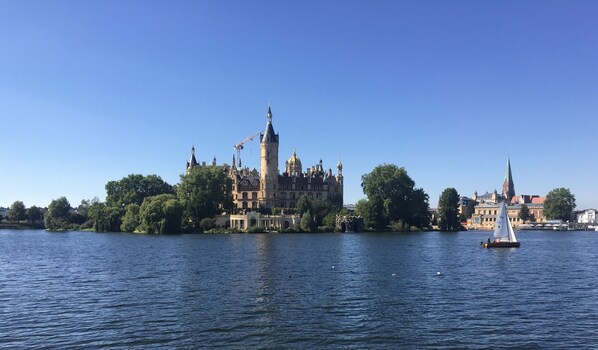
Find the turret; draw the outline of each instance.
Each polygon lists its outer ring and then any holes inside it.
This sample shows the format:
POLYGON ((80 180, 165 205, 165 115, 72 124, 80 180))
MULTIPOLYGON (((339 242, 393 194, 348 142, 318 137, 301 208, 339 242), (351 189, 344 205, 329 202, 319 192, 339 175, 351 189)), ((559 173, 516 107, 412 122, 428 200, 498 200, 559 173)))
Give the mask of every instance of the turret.
POLYGON ((272 207, 276 206, 276 193, 278 185, 278 176, 279 172, 278 165, 278 157, 279 139, 278 134, 275 133, 272 124, 272 116, 271 107, 269 106, 267 114, 267 123, 265 131, 260 136, 260 184, 261 188, 260 195, 260 202, 266 207, 272 208, 272 207))
POLYGON ((198 164, 195 157, 195 149, 194 145, 192 145, 191 154, 190 160, 186 162, 186 174, 188 175, 194 167, 198 165, 198 164))

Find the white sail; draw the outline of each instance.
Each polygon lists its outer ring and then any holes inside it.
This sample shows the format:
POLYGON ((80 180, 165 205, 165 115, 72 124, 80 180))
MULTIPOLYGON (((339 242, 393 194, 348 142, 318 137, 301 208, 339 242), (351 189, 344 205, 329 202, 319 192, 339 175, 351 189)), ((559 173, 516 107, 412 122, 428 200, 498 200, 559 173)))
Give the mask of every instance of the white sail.
POLYGON ((512 242, 517 242, 512 226, 509 220, 505 201, 502 204, 498 214, 496 218, 494 229, 494 236, 495 240, 505 241, 512 242))

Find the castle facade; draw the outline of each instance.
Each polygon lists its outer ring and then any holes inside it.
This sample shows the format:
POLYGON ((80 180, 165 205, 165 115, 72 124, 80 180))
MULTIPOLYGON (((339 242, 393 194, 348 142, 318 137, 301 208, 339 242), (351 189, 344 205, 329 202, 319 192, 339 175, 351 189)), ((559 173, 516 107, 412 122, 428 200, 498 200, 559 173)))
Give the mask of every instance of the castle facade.
MULTIPOLYGON (((337 165, 337 173, 333 174, 332 169, 324 169, 322 160, 310 167, 303 169, 302 163, 295 150, 285 163, 283 173, 279 169, 279 134, 274 131, 270 106, 266 115, 267 121, 265 130, 260 133, 260 170, 245 167, 237 166, 234 155, 232 165, 225 164, 220 167, 228 174, 232 181, 232 200, 238 211, 261 211, 267 208, 269 212, 276 208, 282 211, 295 208, 299 198, 305 195, 308 199, 328 201, 333 205, 342 206, 343 202, 343 179, 342 170, 343 166, 340 160, 337 165)), ((199 166, 195 156, 195 150, 193 147, 191 157, 187 162, 186 169, 187 175, 194 166, 199 166)), ((212 162, 212 166, 217 166, 215 158, 212 162)))

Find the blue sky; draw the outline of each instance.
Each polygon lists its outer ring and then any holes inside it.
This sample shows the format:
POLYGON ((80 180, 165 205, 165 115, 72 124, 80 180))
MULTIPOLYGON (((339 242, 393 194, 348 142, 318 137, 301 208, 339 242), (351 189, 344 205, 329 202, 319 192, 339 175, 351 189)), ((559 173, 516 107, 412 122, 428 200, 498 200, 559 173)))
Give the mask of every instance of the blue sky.
MULTIPOLYGON (((105 197, 104 184, 132 173, 157 174, 172 185, 178 182, 193 143, 199 160, 231 163, 233 145, 265 127, 268 101, 272 104, 274 129, 280 134, 280 166, 295 148, 305 167, 323 159, 325 168, 334 168, 340 156, 344 165, 346 204, 364 197, 360 184, 361 176, 383 162, 404 166, 417 185, 425 189, 434 208, 443 189, 454 186, 462 196, 501 188, 507 159, 510 155, 516 193, 544 195, 555 187, 568 187, 576 195, 578 208, 598 207, 597 117, 598 107, 598 1, 113 1, 4 1, 0 3, 0 207, 21 199, 27 205, 47 206, 52 199, 65 195, 74 206, 84 199, 105 197)), ((246 145, 242 155, 245 166, 259 166, 258 139, 246 145)))

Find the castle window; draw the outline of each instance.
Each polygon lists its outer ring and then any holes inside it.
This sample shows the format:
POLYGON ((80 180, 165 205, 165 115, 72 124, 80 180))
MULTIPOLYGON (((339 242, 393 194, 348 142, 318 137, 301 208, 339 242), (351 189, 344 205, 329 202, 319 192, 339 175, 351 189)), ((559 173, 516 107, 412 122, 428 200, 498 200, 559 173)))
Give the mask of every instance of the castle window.
POLYGON ((247 202, 243 202, 242 204, 242 208, 245 209, 249 208, 248 207, 248 203, 247 202))
POLYGON ((313 198, 313 193, 309 192, 311 193, 308 193, 308 197, 311 201, 313 198))
POLYGON ((257 192, 253 192, 252 195, 252 199, 255 200, 257 199, 257 192))
POLYGON ((294 199, 295 199, 295 194, 293 191, 291 194, 291 198, 294 199))
POLYGON ((244 200, 248 199, 248 195, 247 192, 243 192, 242 195, 242 199, 244 200))

